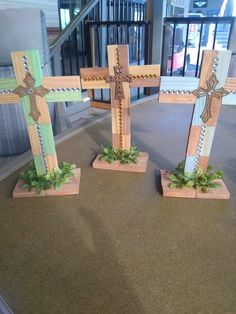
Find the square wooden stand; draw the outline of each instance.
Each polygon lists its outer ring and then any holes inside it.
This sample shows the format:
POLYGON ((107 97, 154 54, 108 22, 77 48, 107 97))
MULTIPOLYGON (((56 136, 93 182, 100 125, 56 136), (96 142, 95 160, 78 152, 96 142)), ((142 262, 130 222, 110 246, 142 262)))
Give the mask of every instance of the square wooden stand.
POLYGON ((221 185, 221 186, 215 189, 211 189, 210 191, 206 193, 199 191, 195 189, 186 187, 181 189, 170 189, 168 185, 169 185, 170 181, 168 177, 169 172, 165 170, 160 170, 161 176, 161 181, 163 193, 164 198, 165 197, 181 197, 188 198, 209 199, 228 199, 230 198, 230 194, 225 185, 223 181, 224 180, 217 180, 221 185))
POLYGON ((27 190, 21 189, 21 185, 23 184, 23 180, 19 179, 16 185, 12 194, 13 198, 22 198, 35 197, 56 196, 68 195, 75 194, 79 194, 79 189, 81 173, 80 167, 73 170, 75 174, 72 178, 71 176, 71 181, 63 186, 60 190, 50 189, 51 190, 41 191, 40 195, 33 190, 29 191, 27 190))
POLYGON ((99 169, 109 170, 122 171, 133 172, 144 173, 146 172, 147 164, 149 155, 148 154, 144 152, 140 152, 140 156, 138 158, 138 163, 136 164, 120 164, 120 162, 118 161, 116 161, 110 164, 106 161, 104 160, 100 160, 101 154, 98 154, 92 165, 94 167, 92 168, 99 169))

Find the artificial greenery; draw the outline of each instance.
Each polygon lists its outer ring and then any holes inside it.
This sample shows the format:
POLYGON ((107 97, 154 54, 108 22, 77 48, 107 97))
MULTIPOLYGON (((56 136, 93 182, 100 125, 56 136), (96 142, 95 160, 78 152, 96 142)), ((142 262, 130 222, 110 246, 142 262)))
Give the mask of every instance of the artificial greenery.
POLYGON ((188 173, 184 172, 185 162, 186 161, 182 161, 176 168, 168 177, 171 182, 169 186, 171 189, 187 187, 191 187, 195 189, 199 189, 203 192, 207 193, 211 188, 218 188, 220 185, 220 183, 215 181, 218 179, 222 179, 223 177, 223 172, 218 170, 216 172, 213 167, 209 165, 204 173, 201 168, 199 168, 195 171, 192 173, 188 173))
POLYGON ((104 160, 111 164, 112 163, 119 160, 120 164, 137 164, 140 153, 137 147, 133 146, 128 150, 117 148, 115 148, 111 146, 107 147, 102 147, 100 151, 101 156, 100 156, 99 160, 104 160))
POLYGON ((52 172, 46 174, 41 176, 37 176, 36 169, 33 163, 32 166, 29 170, 27 170, 21 173, 20 177, 24 182, 21 186, 22 189, 26 189, 30 191, 33 189, 38 193, 39 193, 43 190, 47 190, 53 188, 57 190, 59 190, 64 184, 69 183, 72 176, 74 176, 74 172, 73 170, 77 167, 73 164, 67 163, 66 162, 62 162, 52 172))

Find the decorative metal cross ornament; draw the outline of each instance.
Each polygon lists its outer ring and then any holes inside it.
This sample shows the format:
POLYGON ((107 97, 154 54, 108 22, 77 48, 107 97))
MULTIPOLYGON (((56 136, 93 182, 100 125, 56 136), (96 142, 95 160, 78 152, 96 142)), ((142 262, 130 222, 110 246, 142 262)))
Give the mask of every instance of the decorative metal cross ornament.
POLYGON ((47 102, 80 101, 82 99, 80 87, 80 77, 76 76, 64 77, 43 77, 42 75, 40 59, 38 51, 31 51, 13 52, 12 56, 13 65, 16 78, 8 78, 0 79, 0 104, 8 104, 21 102, 30 140, 37 175, 40 176, 53 171, 58 165, 56 152, 50 116, 48 108, 47 102))
POLYGON ((210 118, 212 117, 211 112, 211 108, 213 97, 215 97, 219 100, 230 93, 227 91, 222 87, 216 90, 216 87, 219 82, 214 72, 212 74, 206 82, 207 88, 207 89, 200 87, 192 92, 192 94, 196 96, 197 98, 206 97, 206 103, 203 111, 201 115, 199 116, 201 117, 203 122, 207 123, 210 118))
POLYGON ((129 150, 131 145, 130 114, 130 88, 135 87, 146 87, 159 86, 160 70, 160 66, 158 65, 129 66, 129 62, 128 45, 111 45, 107 47, 108 49, 108 62, 109 68, 97 68, 99 67, 91 68, 81 69, 81 80, 83 88, 88 89, 104 89, 111 88, 111 104, 112 126, 112 143, 113 147, 129 150))
POLYGON ((26 86, 27 87, 20 85, 15 89, 11 92, 18 95, 21 97, 28 95, 30 100, 30 110, 29 114, 33 119, 36 123, 41 114, 38 109, 37 105, 36 96, 44 97, 44 96, 50 92, 51 91, 47 89, 42 86, 35 87, 35 80, 29 72, 27 72, 25 77, 23 80, 26 86))
POLYGON ((123 74, 122 71, 122 66, 120 65, 118 65, 113 67, 115 76, 109 75, 105 76, 105 79, 107 83, 110 83, 115 82, 115 99, 119 99, 120 100, 125 98, 123 86, 122 82, 127 82, 131 83, 132 81, 132 76, 127 74, 123 74))

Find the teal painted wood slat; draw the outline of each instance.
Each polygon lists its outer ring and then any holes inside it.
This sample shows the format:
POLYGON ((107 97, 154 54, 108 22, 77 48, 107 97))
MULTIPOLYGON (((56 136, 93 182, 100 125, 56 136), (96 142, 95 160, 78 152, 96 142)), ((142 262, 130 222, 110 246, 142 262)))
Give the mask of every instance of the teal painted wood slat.
POLYGON ((15 89, 17 86, 16 79, 14 78, 2 78, 4 79, 0 79, 0 91, 1 91, 5 89, 15 89))
POLYGON ((216 86, 216 89, 226 86, 225 85, 228 73, 231 57, 232 52, 228 50, 226 51, 218 51, 217 56, 219 60, 218 60, 215 74, 219 82, 218 83, 216 86))
POLYGON ((53 102, 74 101, 81 101, 83 98, 80 90, 75 92, 51 92, 45 96, 46 101, 49 102, 53 102))
POLYGON ((222 105, 236 105, 236 94, 232 94, 228 95, 223 98, 222 105))
POLYGON ((199 79, 198 78, 188 77, 169 77, 163 76, 161 77, 160 86, 160 90, 176 90, 191 91, 198 88, 199 79))
POLYGON ((195 165, 196 161, 196 156, 186 156, 185 165, 185 169, 184 171, 188 173, 192 173, 194 170, 195 165))
POLYGON ((206 97, 202 97, 197 99, 195 104, 194 107, 193 111, 192 126, 202 126, 203 122, 200 116, 201 116, 202 113, 205 106, 206 101, 206 97))

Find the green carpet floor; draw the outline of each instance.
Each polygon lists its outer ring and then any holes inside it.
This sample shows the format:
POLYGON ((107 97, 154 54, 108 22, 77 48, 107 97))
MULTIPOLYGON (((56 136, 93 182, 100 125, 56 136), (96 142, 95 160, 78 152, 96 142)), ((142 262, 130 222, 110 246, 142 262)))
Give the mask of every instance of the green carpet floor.
POLYGON ((111 140, 110 127, 110 118, 100 122, 61 144, 57 147, 59 160, 76 163, 82 170, 81 190, 79 195, 75 196, 12 200, 11 193, 20 171, 15 173, 0 183, 0 293, 15 313, 20 314, 111 314, 201 314, 236 314, 236 122, 236 107, 223 107, 216 133, 210 163, 225 172, 225 182, 231 193, 231 199, 227 201, 162 198, 160 191, 159 169, 173 169, 184 157, 192 106, 188 105, 162 105, 152 101, 132 108, 132 142, 142 150, 151 154, 146 175, 127 173, 93 170, 90 165, 100 145, 107 145, 111 140))

